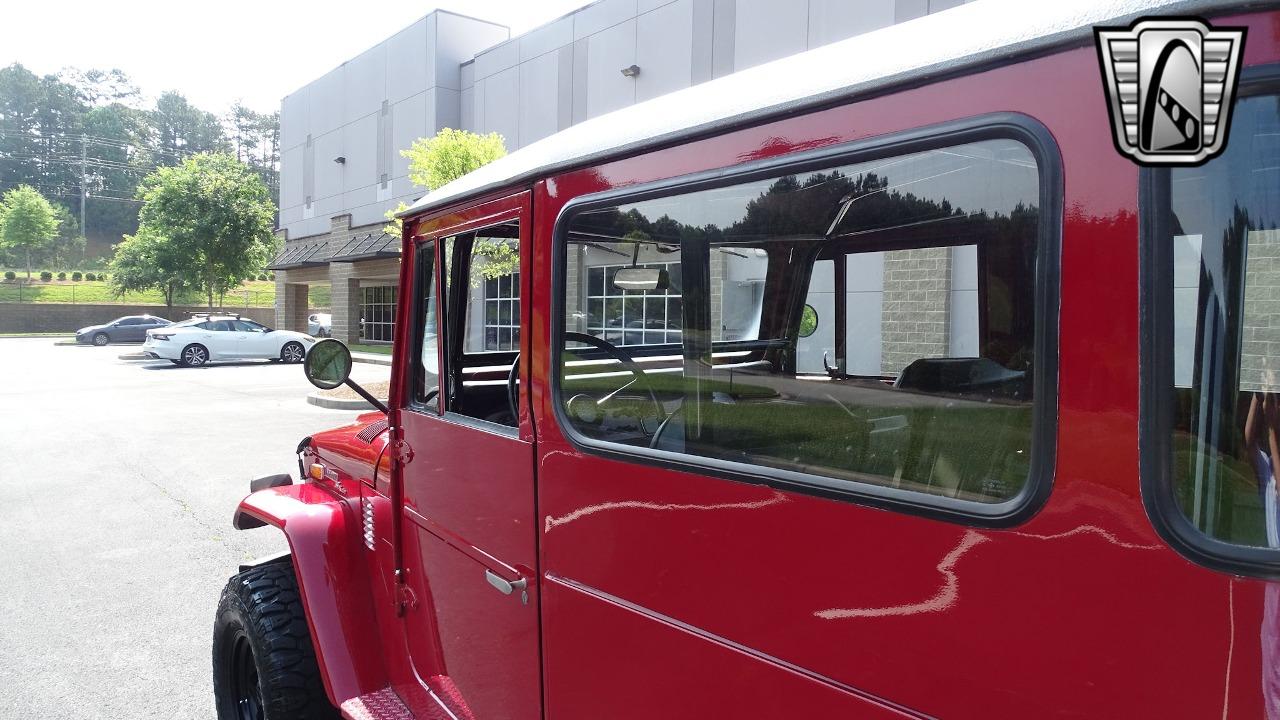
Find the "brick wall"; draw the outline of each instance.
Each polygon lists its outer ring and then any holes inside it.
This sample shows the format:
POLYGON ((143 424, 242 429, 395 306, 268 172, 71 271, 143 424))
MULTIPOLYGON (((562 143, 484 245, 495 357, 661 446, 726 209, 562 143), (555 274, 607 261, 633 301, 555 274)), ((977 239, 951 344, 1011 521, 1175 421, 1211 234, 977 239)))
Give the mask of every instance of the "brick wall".
POLYGON ((1240 389, 1248 391, 1262 391, 1275 392, 1280 390, 1280 230, 1263 230, 1248 232, 1241 354, 1240 389))
POLYGON ((939 247, 885 253, 882 310, 882 344, 881 367, 884 374, 896 375, 910 362, 923 357, 946 357, 949 353, 948 345, 950 278, 950 248, 939 247))
MULTIPOLYGON (((176 306, 170 311, 162 305, 66 304, 0 303, 0 333, 30 333, 73 332, 83 327, 109 322, 123 316, 149 314, 164 317, 176 321, 186 319, 189 312, 204 312, 207 308, 196 306, 176 306)), ((226 310, 270 326, 275 322, 274 308, 236 308, 226 310)))

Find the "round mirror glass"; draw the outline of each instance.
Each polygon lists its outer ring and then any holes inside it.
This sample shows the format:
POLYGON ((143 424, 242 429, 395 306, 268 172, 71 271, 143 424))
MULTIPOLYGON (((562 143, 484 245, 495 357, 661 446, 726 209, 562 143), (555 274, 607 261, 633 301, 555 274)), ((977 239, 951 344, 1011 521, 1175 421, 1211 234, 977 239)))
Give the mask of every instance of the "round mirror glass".
POLYGON ((818 326, 819 318, 816 310, 812 305, 806 304, 803 310, 799 330, 799 337, 806 338, 814 334, 818 326))
POLYGON ((306 356, 304 368, 308 380, 317 387, 323 389, 332 389, 341 385, 348 379, 352 366, 352 359, 349 349, 340 341, 333 339, 327 339, 317 342, 306 356))

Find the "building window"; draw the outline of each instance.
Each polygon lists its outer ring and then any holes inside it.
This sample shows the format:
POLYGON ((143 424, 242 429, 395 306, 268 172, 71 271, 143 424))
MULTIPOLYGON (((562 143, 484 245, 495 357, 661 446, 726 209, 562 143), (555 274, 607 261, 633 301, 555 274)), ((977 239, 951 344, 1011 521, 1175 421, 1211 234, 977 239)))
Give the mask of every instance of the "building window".
POLYGON ((682 302, 679 279, 680 263, 644 263, 638 267, 667 271, 670 281, 666 289, 648 290, 626 290, 618 288, 614 281, 618 271, 631 266, 624 264, 596 266, 587 268, 587 332, 615 344, 634 345, 677 343, 681 342, 682 302))
POLYGON ((385 286, 361 287, 361 339, 373 342, 393 342, 394 333, 397 293, 397 286, 387 285, 385 286))
POLYGON ((484 351, 503 351, 520 350, 520 303, 519 292, 520 272, 516 272, 495 277, 489 277, 484 280, 484 351))

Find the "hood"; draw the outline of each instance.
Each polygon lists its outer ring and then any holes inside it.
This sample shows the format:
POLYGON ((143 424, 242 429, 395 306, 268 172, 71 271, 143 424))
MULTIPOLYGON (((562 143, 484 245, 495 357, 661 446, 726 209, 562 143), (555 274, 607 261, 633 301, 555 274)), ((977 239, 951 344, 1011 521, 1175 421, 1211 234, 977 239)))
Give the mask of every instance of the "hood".
POLYGON ((381 458, 384 474, 387 470, 389 460, 382 451, 388 440, 386 416, 381 413, 364 413, 352 424, 313 434, 309 446, 322 463, 335 467, 341 474, 367 481, 373 477, 373 466, 381 458))
POLYGON ((95 331, 107 328, 110 324, 99 324, 95 325, 87 326, 76 331, 77 335, 95 331))

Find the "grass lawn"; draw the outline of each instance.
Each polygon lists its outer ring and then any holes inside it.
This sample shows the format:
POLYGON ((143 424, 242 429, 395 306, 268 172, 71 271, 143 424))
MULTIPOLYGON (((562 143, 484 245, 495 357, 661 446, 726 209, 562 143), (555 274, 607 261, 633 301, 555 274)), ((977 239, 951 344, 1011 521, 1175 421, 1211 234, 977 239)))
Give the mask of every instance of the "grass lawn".
POLYGON ((388 355, 393 354, 393 346, 380 344, 354 344, 349 348, 354 352, 361 352, 388 355))

